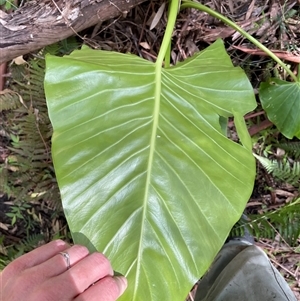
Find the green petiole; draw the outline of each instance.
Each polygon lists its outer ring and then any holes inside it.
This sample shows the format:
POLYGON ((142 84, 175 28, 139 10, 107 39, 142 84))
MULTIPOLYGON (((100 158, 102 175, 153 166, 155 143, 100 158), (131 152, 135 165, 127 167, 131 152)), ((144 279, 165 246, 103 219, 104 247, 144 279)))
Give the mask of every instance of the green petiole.
POLYGON ((165 32, 160 50, 157 59, 156 64, 160 65, 161 66, 164 60, 164 58, 166 58, 166 62, 165 66, 168 67, 170 63, 170 51, 171 39, 176 20, 178 11, 178 8, 180 4, 180 0, 171 0, 170 2, 168 18, 167 26, 165 32))

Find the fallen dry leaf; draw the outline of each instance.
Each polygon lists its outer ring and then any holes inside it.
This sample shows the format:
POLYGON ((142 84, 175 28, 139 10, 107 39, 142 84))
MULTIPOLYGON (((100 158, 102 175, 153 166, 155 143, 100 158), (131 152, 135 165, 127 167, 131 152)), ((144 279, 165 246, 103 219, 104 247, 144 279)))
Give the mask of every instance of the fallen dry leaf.
MULTIPOLYGON (((298 55, 294 55, 291 53, 286 51, 278 50, 272 50, 270 49, 278 58, 286 60, 291 62, 300 63, 300 54, 298 55)), ((257 49, 252 49, 244 47, 231 45, 233 48, 237 49, 249 54, 253 55, 268 56, 268 54, 267 54, 261 50, 257 49)))

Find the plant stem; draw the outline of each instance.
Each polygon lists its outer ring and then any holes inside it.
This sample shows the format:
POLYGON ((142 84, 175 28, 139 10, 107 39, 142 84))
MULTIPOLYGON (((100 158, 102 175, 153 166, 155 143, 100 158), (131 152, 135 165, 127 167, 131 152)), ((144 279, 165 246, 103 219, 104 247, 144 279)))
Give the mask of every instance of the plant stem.
POLYGON ((271 51, 266 47, 260 43, 257 39, 254 38, 235 23, 230 20, 221 14, 213 10, 206 6, 199 3, 188 0, 184 0, 182 5, 181 5, 180 9, 190 8, 194 8, 205 12, 214 17, 219 19, 223 22, 231 27, 237 31, 268 55, 282 67, 291 77, 296 83, 298 80, 294 73, 271 51))
POLYGON ((170 67, 171 51, 171 41, 170 41, 167 49, 164 62, 164 66, 165 68, 169 68, 170 67))
POLYGON ((170 3, 169 12, 167 24, 165 32, 161 46, 157 59, 156 64, 160 66, 161 66, 168 50, 168 48, 171 42, 172 33, 173 31, 177 16, 180 0, 171 0, 169 1, 170 3))

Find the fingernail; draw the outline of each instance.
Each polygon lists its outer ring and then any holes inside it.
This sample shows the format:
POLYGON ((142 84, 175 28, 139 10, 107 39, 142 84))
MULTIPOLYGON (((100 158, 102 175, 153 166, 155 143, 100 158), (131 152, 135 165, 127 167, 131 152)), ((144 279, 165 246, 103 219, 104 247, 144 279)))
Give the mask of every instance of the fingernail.
POLYGON ((127 280, 126 278, 121 276, 116 276, 118 277, 114 277, 119 287, 120 292, 119 296, 121 296, 123 294, 127 287, 127 280))

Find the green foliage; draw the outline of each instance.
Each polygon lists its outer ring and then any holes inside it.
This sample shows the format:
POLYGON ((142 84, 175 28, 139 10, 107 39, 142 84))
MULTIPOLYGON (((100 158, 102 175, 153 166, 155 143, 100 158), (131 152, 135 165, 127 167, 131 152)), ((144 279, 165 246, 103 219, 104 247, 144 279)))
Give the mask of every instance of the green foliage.
POLYGON ((255 236, 257 239, 261 238, 265 238, 274 240, 276 239, 283 240, 291 246, 296 246, 299 244, 298 240, 300 236, 300 200, 299 198, 294 201, 290 203, 285 205, 274 211, 270 212, 266 212, 262 215, 248 215, 248 221, 241 221, 236 225, 231 233, 232 236, 243 236, 245 228, 246 226, 251 235, 255 236))
MULTIPOLYGON (((16 225, 26 232, 27 238, 13 246, 6 246, 9 244, 4 236, 0 237, 0 269, 4 268, 11 260, 35 248, 38 242, 44 240, 43 235, 34 234, 41 222, 35 210, 35 205, 45 206, 53 210, 53 217, 59 215, 62 210, 60 196, 55 177, 50 150, 51 146, 52 127, 48 115, 44 92, 44 81, 45 63, 44 58, 45 52, 58 55, 67 53, 73 49, 78 48, 78 42, 72 37, 47 47, 37 55, 37 57, 22 65, 11 64, 10 68, 11 78, 10 87, 0 93, 1 134, 6 137, 9 151, 7 158, 0 166, 0 191, 6 193, 13 203, 6 215, 10 220, 11 225, 16 225)), ((54 239, 62 238, 69 241, 69 237, 61 237, 62 233, 56 233, 54 239)))
POLYGON ((79 42, 77 41, 76 37, 72 36, 71 36, 57 43, 46 46, 44 50, 43 49, 43 54, 62 55, 68 54, 74 50, 79 48, 80 46, 79 42))
POLYGON ((0 91, 0 112, 8 110, 13 110, 20 107, 21 106, 23 101, 21 96, 16 92, 8 89, 7 89, 3 91, 0 91))
POLYGON ((290 163, 289 160, 285 159, 283 161, 271 160, 264 158, 260 158, 257 160, 259 160, 269 173, 270 173, 276 178, 280 180, 292 184, 290 185, 299 186, 300 170, 300 162, 296 162, 290 163))
POLYGON ((9 89, 0 92, 0 112, 5 112, 2 122, 2 129, 10 140, 10 153, 5 163, 0 165, 0 191, 8 194, 18 205, 20 201, 25 203, 44 200, 54 209, 61 209, 60 196, 55 177, 52 163, 51 152, 51 144, 52 128, 49 120, 46 102, 44 92, 44 84, 45 62, 43 57, 46 53, 57 54, 55 55, 65 54, 78 47, 78 43, 74 37, 72 37, 47 47, 38 54, 39 58, 30 60, 28 64, 11 66, 12 77, 14 81, 9 89))
POLYGON ((267 158, 261 156, 255 155, 255 156, 258 160, 264 167, 267 171, 268 173, 272 174, 273 177, 277 179, 290 184, 296 187, 299 187, 300 181, 300 162, 298 161, 294 161, 290 162, 289 159, 285 158, 284 159, 280 161, 276 160, 271 160, 267 158))
POLYGON ((14 9, 18 8, 14 5, 13 1, 5 0, 0 0, 0 6, 3 6, 3 9, 7 11, 12 10, 10 9, 14 9))
POLYGON ((11 208, 11 212, 5 214, 11 218, 11 224, 13 225, 15 224, 17 219, 25 220, 25 217, 24 210, 26 213, 27 209, 31 208, 32 207, 28 204, 24 203, 25 204, 20 204, 17 206, 12 206, 11 208))
POLYGON ((284 81, 276 78, 272 78, 267 82, 261 83, 259 90, 259 94, 261 103, 268 116, 269 120, 276 125, 276 126, 284 136, 290 139, 294 137, 300 138, 300 120, 299 116, 300 108, 300 79, 296 82, 290 82, 284 81))
POLYGON ((255 170, 254 159, 249 148, 249 137, 242 116, 256 105, 251 85, 241 69, 233 66, 220 40, 207 49, 174 67, 164 69, 160 66, 132 55, 83 49, 63 58, 48 56, 45 85, 49 114, 54 128, 52 154, 63 201, 64 210, 75 241, 104 252, 111 260, 115 269, 128 277, 129 287, 120 300, 183 300, 193 283, 204 274, 224 242, 231 228, 241 214, 252 190, 255 170), (219 123, 220 116, 226 117, 236 115, 238 133, 246 147, 227 139, 219 123), (158 274, 157 263, 163 272, 158 274))
MULTIPOLYGON (((2 270, 12 261, 22 255, 30 251, 31 251, 38 246, 38 244, 44 240, 44 236, 41 234, 35 234, 31 235, 28 235, 27 237, 17 244, 5 247, 2 247, 0 242, 0 270, 2 270)), ((0 240, 4 239, 4 237, 0 237, 0 240)))
POLYGON ((264 109, 265 110, 270 121, 272 121, 285 137, 292 138, 295 136, 300 139, 300 120, 298 117, 300 109, 300 66, 298 69, 298 76, 295 75, 290 68, 273 53, 256 39, 246 32, 239 26, 221 14, 220 14, 206 6, 196 2, 188 0, 183 0, 182 2, 181 9, 188 8, 195 8, 208 13, 214 17, 219 19, 237 31, 241 34, 256 46, 262 50, 276 62, 290 77, 295 82, 290 82, 276 78, 272 78, 267 81, 260 84, 259 93, 260 100, 264 109))
MULTIPOLYGON (((265 212, 262 214, 248 215, 248 221, 242 220, 234 227, 231 233, 232 236, 243 236, 245 227, 249 230, 250 234, 258 238, 278 239, 282 239, 290 245, 295 246, 297 245, 300 234, 300 200, 299 198, 273 211, 265 212)), ((286 151, 284 158, 280 160, 274 160, 254 154, 254 155, 266 170, 275 179, 294 186, 294 187, 299 189, 300 180, 300 171, 299 152, 300 146, 299 142, 290 142, 288 143, 274 143, 274 145, 286 151), (289 159, 292 155, 295 160, 289 159)))
MULTIPOLYGON (((16 82, 12 85, 11 90, 6 90, 0 96, 0 102, 3 106, 2 109, 6 111, 5 117, 2 123, 3 130, 11 141, 10 153, 5 163, 1 164, 0 169, 1 173, 0 190, 16 201, 16 205, 22 202, 28 203, 33 201, 46 200, 56 208, 60 208, 60 198, 51 160, 50 147, 52 131, 50 122, 48 116, 43 87, 44 71, 44 59, 31 60, 28 66, 22 66, 24 74, 22 81, 16 82)), ((17 219, 15 214, 13 220, 17 219)))
POLYGON ((294 157, 300 159, 300 141, 295 141, 291 142, 291 141, 287 143, 282 143, 275 145, 278 147, 284 150, 289 153, 289 155, 294 157))

